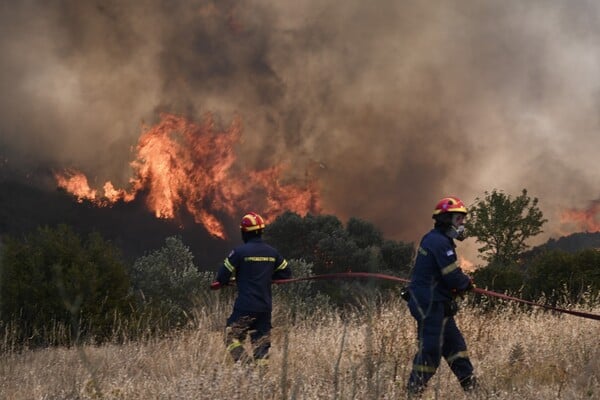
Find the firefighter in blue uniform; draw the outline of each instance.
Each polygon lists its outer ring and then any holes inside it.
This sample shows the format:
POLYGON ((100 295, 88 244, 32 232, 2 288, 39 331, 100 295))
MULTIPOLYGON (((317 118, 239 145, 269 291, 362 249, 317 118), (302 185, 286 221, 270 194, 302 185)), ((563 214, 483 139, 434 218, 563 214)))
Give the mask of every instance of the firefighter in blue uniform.
POLYGON ((252 361, 242 346, 249 333, 253 349, 253 359, 258 364, 265 364, 271 344, 269 336, 271 330, 272 294, 271 289, 272 279, 286 279, 291 277, 291 271, 286 260, 274 248, 263 242, 262 235, 265 225, 264 219, 253 211, 243 216, 240 226, 241 233, 244 244, 235 248, 225 259, 223 264, 218 271, 216 279, 211 285, 211 289, 217 289, 229 283, 234 276, 237 286, 237 295, 231 315, 227 320, 226 337, 227 350, 236 362, 246 363, 252 361))
POLYGON ((454 319, 457 309, 455 297, 473 288, 472 280, 462 271, 457 262, 456 247, 454 240, 464 240, 464 222, 467 210, 462 201, 455 197, 447 197, 440 200, 433 211, 434 228, 421 239, 408 288, 409 298, 408 304, 411 314, 417 321, 419 349, 414 358, 407 389, 409 396, 420 394, 436 371, 443 356, 465 391, 473 390, 476 384, 472 365, 468 355, 465 341, 454 319))

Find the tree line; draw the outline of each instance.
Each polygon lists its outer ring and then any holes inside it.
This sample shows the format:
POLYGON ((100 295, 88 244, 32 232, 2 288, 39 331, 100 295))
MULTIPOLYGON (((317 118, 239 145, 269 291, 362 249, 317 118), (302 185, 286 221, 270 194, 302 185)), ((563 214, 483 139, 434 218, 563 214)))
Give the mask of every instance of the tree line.
MULTIPOLYGON (((39 227, 26 235, 17 237, 5 236, 0 243, 0 327, 17 341, 35 345, 74 343, 83 338, 101 341, 121 336, 146 334, 148 330, 165 331, 183 326, 191 319, 199 298, 209 296, 207 288, 218 266, 196 266, 190 248, 177 236, 166 237, 164 245, 129 263, 123 258, 118 247, 95 232, 83 236, 67 225, 39 227)), ((528 255, 527 239, 541 233, 545 221, 536 198, 531 198, 525 189, 516 198, 494 189, 470 206, 467 230, 479 245, 478 251, 486 264, 473 273, 477 286, 537 299, 542 295, 548 302, 567 301, 572 302, 597 301, 600 284, 600 252, 592 249, 569 253, 557 249, 528 255)), ((345 224, 333 215, 300 215, 286 211, 267 226, 264 237, 289 259, 296 276, 350 271, 383 273, 409 278, 416 244, 386 239, 372 223, 352 217, 345 224)), ((283 296, 305 308, 315 299, 343 307, 366 295, 397 296, 399 286, 387 281, 339 281, 300 284, 283 296)))

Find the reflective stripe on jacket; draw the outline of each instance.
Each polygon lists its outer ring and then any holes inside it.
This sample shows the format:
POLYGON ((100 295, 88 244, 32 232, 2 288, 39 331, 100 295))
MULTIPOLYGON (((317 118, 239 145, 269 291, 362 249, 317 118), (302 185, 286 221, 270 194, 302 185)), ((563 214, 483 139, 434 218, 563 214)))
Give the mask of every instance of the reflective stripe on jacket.
POLYGON ((457 261, 457 256, 455 250, 456 246, 453 240, 440 229, 434 228, 423 237, 418 248, 409 286, 409 290, 421 306, 425 305, 432 301, 447 301, 453 299, 452 290, 462 291, 467 288, 471 279, 463 273, 457 261))
POLYGON ((228 283, 232 276, 235 276, 238 291, 234 306, 235 309, 246 311, 263 312, 272 310, 272 303, 271 282, 275 279, 287 279, 291 277, 291 271, 286 260, 274 248, 263 242, 260 237, 250 239, 247 243, 235 248, 224 261, 217 274, 217 281, 224 285, 228 283))

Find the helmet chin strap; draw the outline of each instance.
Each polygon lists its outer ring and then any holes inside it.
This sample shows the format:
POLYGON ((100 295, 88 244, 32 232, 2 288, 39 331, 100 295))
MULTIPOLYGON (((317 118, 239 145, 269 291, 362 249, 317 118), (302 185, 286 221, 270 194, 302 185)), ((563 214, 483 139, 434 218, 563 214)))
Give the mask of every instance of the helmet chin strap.
POLYGON ((457 240, 462 241, 466 238, 464 225, 460 225, 458 228, 452 225, 446 232, 446 235, 451 238, 457 240))

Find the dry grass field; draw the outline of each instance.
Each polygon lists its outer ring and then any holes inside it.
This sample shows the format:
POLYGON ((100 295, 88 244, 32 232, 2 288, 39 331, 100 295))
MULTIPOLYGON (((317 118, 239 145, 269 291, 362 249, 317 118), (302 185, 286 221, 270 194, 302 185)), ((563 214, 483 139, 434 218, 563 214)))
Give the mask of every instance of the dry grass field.
MULTIPOLYGON (((9 333, 5 333, 2 356, 0 360, 0 399, 70 399, 402 399, 406 398, 405 383, 416 347, 415 324, 402 301, 394 302, 376 308, 367 306, 342 317, 329 309, 293 317, 280 303, 275 307, 270 364, 266 367, 232 365, 225 352, 223 342, 224 321, 229 311, 230 301, 216 294, 209 306, 198 308, 193 325, 165 337, 148 337, 142 340, 103 344, 16 351, 8 349, 9 333)), ((523 311, 508 303, 497 311, 485 312, 468 305, 456 316, 465 336, 482 387, 477 395, 465 396, 444 362, 422 398, 429 399, 600 399, 600 325, 598 321, 534 310, 523 311)))

